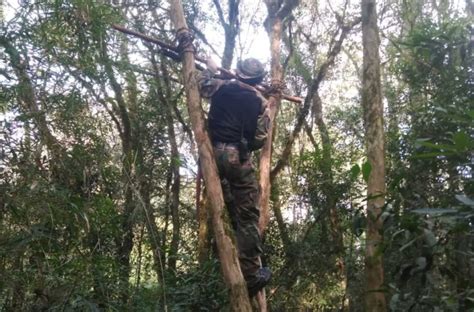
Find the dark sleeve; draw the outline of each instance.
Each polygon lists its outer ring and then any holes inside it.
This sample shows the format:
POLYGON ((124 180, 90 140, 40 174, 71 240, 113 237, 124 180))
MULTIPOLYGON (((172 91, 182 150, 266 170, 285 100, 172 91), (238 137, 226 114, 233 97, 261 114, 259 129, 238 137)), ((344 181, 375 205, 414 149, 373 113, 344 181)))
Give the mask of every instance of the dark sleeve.
POLYGON ((214 74, 208 69, 204 69, 200 74, 199 73, 197 78, 199 90, 202 97, 207 98, 211 98, 221 86, 225 84, 225 80, 217 79, 213 78, 214 74))

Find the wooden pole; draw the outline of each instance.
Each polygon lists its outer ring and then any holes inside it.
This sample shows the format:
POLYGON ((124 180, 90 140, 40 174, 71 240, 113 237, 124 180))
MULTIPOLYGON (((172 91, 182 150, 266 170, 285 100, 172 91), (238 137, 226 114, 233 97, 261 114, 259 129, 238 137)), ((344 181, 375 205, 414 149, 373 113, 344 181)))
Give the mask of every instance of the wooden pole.
MULTIPOLYGON (((246 284, 240 268, 237 249, 234 244, 233 232, 229 222, 224 222, 223 218, 226 214, 221 185, 214 157, 213 149, 208 135, 206 129, 202 112, 198 87, 195 70, 194 47, 188 43, 183 46, 183 65, 182 70, 187 100, 188 110, 201 161, 201 166, 206 188, 210 203, 213 227, 223 274, 225 282, 230 292, 229 297, 232 310, 248 312, 252 311, 248 295, 246 284)), ((181 38, 184 42, 189 32, 180 0, 170 0, 170 12, 173 23, 177 31, 178 38, 181 38)))
POLYGON ((379 48, 380 43, 375 0, 361 0, 362 18, 363 60, 362 95, 361 101, 364 113, 365 136, 367 156, 371 169, 367 185, 367 215, 366 238, 365 265, 366 280, 365 311, 370 312, 383 312, 387 310, 385 294, 383 258, 383 221, 380 217, 385 201, 385 169, 383 111, 379 48))

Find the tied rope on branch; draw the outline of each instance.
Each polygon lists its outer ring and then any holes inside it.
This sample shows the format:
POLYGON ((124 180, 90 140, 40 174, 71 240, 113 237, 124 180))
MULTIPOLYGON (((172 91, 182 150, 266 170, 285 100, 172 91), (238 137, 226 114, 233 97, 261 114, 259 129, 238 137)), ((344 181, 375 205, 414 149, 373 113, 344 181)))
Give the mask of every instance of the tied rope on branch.
POLYGON ((194 35, 190 32, 188 28, 181 28, 176 31, 176 39, 178 43, 177 49, 182 58, 183 53, 188 52, 195 53, 195 48, 193 43, 194 39, 194 35))
POLYGON ((274 97, 280 99, 286 89, 286 86, 284 82, 280 80, 276 79, 272 79, 270 84, 263 92, 266 97, 274 97))

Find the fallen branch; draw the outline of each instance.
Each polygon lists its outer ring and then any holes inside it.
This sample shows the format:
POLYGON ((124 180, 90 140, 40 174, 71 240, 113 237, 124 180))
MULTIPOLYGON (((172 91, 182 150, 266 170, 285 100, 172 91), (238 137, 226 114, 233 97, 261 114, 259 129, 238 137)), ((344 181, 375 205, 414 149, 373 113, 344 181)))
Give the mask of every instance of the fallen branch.
MULTIPOLYGON (((180 61, 181 59, 180 54, 177 48, 167 43, 155 38, 133 30, 131 30, 119 25, 113 24, 112 28, 123 33, 128 34, 134 36, 151 43, 157 44, 161 48, 161 52, 166 56, 176 61, 180 61)), ((232 72, 226 69, 218 67, 219 71, 223 74, 221 78, 226 79, 238 79, 238 77, 232 72)), ((299 97, 283 94, 282 93, 282 98, 291 102, 302 103, 303 99, 299 97)), ((260 84, 256 86, 258 90, 264 93, 272 88, 270 85, 264 84, 260 84)), ((207 61, 206 59, 195 55, 195 60, 205 64, 207 61)), ((203 67, 197 64, 197 68, 202 70, 203 67)))

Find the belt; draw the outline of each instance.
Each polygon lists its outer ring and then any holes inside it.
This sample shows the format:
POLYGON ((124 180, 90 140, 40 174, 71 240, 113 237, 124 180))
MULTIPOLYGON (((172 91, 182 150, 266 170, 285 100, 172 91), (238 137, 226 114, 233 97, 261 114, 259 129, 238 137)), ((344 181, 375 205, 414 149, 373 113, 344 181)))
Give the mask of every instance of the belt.
POLYGON ((230 148, 233 149, 239 149, 239 143, 232 143, 218 142, 214 142, 213 145, 215 148, 222 149, 230 148))

